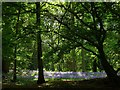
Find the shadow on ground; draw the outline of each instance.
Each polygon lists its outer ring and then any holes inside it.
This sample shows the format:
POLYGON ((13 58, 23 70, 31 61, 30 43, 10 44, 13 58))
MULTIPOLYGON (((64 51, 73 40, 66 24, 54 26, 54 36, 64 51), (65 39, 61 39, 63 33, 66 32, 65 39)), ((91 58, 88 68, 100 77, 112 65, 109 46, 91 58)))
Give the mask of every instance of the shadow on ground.
POLYGON ((14 83, 10 82, 12 83, 3 83, 2 86, 2 90, 48 90, 50 89, 55 90, 59 90, 57 89, 62 90, 60 89, 65 90, 69 90, 67 89, 72 90, 76 90, 74 89, 79 90, 89 90, 89 89, 93 90, 97 90, 101 89, 106 90, 120 90, 120 86, 116 84, 118 84, 119 83, 115 83, 106 78, 101 78, 103 79, 93 79, 89 80, 77 81, 60 81, 62 80, 47 81, 47 82, 40 85, 37 85, 35 81, 34 82, 30 81, 32 82, 27 82, 27 84, 14 83))

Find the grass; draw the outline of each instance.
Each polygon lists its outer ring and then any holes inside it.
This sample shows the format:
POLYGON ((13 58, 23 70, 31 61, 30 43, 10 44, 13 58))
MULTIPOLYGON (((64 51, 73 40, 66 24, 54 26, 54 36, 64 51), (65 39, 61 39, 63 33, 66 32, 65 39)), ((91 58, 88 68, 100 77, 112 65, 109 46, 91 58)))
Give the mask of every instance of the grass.
POLYGON ((61 79, 46 79, 46 83, 40 84, 42 85, 37 85, 36 82, 37 81, 33 79, 29 79, 19 78, 16 83, 10 82, 6 82, 5 84, 5 82, 1 85, 3 85, 2 87, 3 89, 1 90, 24 90, 22 89, 29 90, 37 90, 35 89, 39 90, 43 89, 44 90, 49 89, 47 90, 52 89, 56 90, 56 88, 58 89, 60 88, 64 90, 69 89, 74 89, 76 88, 77 90, 90 89, 99 90, 97 89, 111 90, 109 89, 114 90, 120 90, 120 86, 119 86, 116 84, 112 82, 107 78, 92 79, 88 80, 72 80, 70 79, 66 81, 67 80, 61 79))

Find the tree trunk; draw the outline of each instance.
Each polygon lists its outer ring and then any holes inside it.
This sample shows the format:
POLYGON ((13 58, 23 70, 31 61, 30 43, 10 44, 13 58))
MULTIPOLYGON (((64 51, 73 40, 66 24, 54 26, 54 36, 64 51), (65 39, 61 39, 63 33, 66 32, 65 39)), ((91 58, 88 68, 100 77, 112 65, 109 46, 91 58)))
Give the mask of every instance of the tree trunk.
POLYGON ((72 55, 73 67, 73 71, 76 72, 77 68, 76 60, 76 56, 75 49, 73 49, 71 53, 72 53, 71 57, 72 55))
POLYGON ((45 83, 43 72, 43 68, 42 55, 42 41, 41 37, 40 24, 40 2, 36 2, 36 12, 37 10, 36 14, 36 18, 37 28, 39 31, 37 33, 37 44, 38 56, 37 60, 38 58, 38 79, 37 84, 40 84, 45 83))
POLYGON ((38 75, 38 79, 37 84, 40 84, 45 83, 43 72, 43 66, 42 57, 41 59, 42 55, 42 46, 41 41, 42 43, 41 39, 40 32, 38 32, 38 71, 39 69, 38 75))
POLYGON ((6 76, 9 71, 9 62, 4 60, 3 58, 2 63, 2 78, 4 81, 4 79, 8 77, 6 76))
POLYGON ((17 77, 16 74, 16 55, 17 47, 15 45, 14 54, 14 64, 13 77, 13 82, 16 82, 17 77))
POLYGON ((6 73, 5 74, 9 72, 9 64, 6 60, 5 62, 3 58, 2 63, 2 73, 6 73))
MULTIPOLYGON (((82 72, 85 72, 86 70, 86 65, 85 56, 85 52, 83 48, 81 48, 81 52, 82 62, 82 72)), ((84 40, 82 40, 83 45, 84 44, 84 40)))
POLYGON ((17 60, 16 61, 17 57, 16 59, 17 55, 16 57, 17 49, 17 37, 19 26, 19 24, 20 12, 21 7, 19 7, 18 12, 17 21, 16 26, 15 30, 16 28, 16 34, 15 32, 16 36, 15 38, 16 38, 14 51, 14 63, 13 76, 13 82, 16 82, 17 77, 16 74, 16 68, 17 64, 16 66, 17 60))
POLYGON ((52 61, 51 64, 50 70, 55 71, 54 64, 52 61))
POLYGON ((93 62, 93 72, 97 72, 97 65, 96 58, 93 62))
POLYGON ((37 65, 36 67, 37 64, 37 60, 36 62, 37 58, 37 50, 36 45, 37 45, 35 41, 33 48, 33 52, 31 61, 30 66, 30 70, 37 70, 37 65))
POLYGON ((103 49, 103 45, 100 45, 98 48, 99 53, 100 57, 99 58, 101 59, 99 59, 107 75, 107 77, 113 81, 118 83, 120 79, 117 75, 116 71, 113 69, 113 68, 108 62, 105 56, 104 50, 103 49))

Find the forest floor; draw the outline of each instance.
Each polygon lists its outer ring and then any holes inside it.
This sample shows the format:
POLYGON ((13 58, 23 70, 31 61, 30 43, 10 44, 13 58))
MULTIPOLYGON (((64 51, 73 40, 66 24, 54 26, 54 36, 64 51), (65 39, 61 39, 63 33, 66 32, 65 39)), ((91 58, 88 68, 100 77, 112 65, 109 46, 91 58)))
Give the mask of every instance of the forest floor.
POLYGON ((71 81, 54 80, 46 81, 47 82, 40 85, 37 85, 35 80, 34 82, 30 81, 32 82, 28 81, 25 82, 28 82, 24 84, 25 81, 21 81, 23 82, 23 84, 19 83, 12 83, 14 82, 7 83, 3 83, 2 86, 2 90, 24 90, 22 89, 27 90, 47 90, 51 89, 54 90, 59 89, 66 90, 70 89, 68 90, 75 90, 73 89, 80 90, 89 90, 89 89, 93 90, 97 90, 101 89, 106 90, 120 90, 120 86, 111 81, 107 78, 100 78, 96 79, 85 80, 77 81, 73 81, 69 80, 71 81))

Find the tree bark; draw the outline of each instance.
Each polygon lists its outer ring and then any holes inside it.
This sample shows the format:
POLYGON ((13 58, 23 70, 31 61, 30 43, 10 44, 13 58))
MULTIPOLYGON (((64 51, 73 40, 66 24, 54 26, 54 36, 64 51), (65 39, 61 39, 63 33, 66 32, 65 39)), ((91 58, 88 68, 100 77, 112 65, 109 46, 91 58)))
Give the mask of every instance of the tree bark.
POLYGON ((17 65, 16 64, 17 60, 16 62, 16 57, 17 47, 15 45, 14 54, 14 64, 13 77, 13 82, 16 82, 17 77, 16 74, 16 67, 17 65))
POLYGON ((97 65, 96 58, 93 62, 93 72, 97 72, 97 65))
POLYGON ((30 65, 30 70, 37 70, 38 67, 36 66, 37 64, 37 60, 36 62, 37 58, 37 45, 36 47, 37 43, 35 42, 34 41, 33 52, 30 65))
POLYGON ((5 74, 9 72, 9 63, 5 61, 4 60, 3 58, 2 63, 2 73, 6 73, 5 74))
POLYGON ((99 45, 98 50, 100 57, 99 58, 101 59, 99 59, 106 73, 108 78, 113 81, 117 83, 120 81, 120 78, 118 77, 116 72, 113 68, 108 62, 105 56, 104 50, 103 49, 103 45, 99 45))
POLYGON ((72 54, 71 57, 72 55, 73 66, 73 70, 75 73, 77 69, 76 58, 76 54, 75 49, 72 50, 72 54))
POLYGON ((42 55, 42 41, 41 36, 40 23, 40 2, 36 2, 36 12, 37 10, 36 15, 36 20, 38 32, 37 33, 37 44, 38 56, 37 60, 38 58, 38 77, 37 84, 40 84, 45 83, 43 72, 43 68, 42 55))
POLYGON ((16 56, 17 50, 17 37, 19 26, 20 11, 21 7, 20 8, 19 6, 17 19, 16 28, 15 27, 16 31, 15 33, 16 35, 15 39, 16 37, 15 42, 14 55, 14 63, 13 76, 13 82, 16 82, 17 77, 16 74, 16 70, 17 64, 16 66, 17 62, 16 58, 17 59, 16 57, 18 56, 16 56))
MULTIPOLYGON (((85 55, 85 51, 82 47, 81 49, 81 53, 82 61, 82 72, 85 72, 86 70, 86 66, 85 55)), ((82 40, 82 44, 84 44, 84 40, 82 40)))

